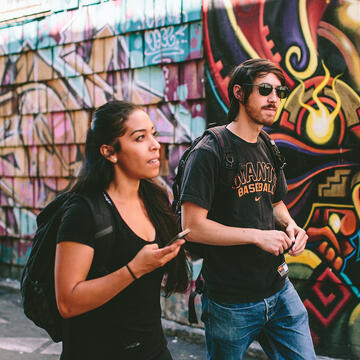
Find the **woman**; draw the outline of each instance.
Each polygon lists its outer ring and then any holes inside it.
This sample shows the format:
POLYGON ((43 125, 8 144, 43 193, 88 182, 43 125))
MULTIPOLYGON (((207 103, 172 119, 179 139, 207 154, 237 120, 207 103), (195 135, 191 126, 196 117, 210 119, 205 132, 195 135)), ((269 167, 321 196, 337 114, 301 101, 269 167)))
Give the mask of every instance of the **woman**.
POLYGON ((55 285, 57 305, 63 319, 63 343, 62 360, 108 359, 165 360, 172 359, 167 348, 161 325, 160 288, 164 273, 166 273, 164 290, 167 295, 176 291, 185 291, 188 284, 188 268, 183 248, 184 239, 178 240, 169 246, 163 246, 177 231, 176 222, 171 212, 167 196, 161 187, 153 180, 159 173, 159 144, 156 139, 156 132, 148 115, 136 105, 122 101, 111 101, 100 107, 96 112, 86 139, 85 160, 79 177, 71 192, 71 201, 64 215, 58 232, 55 262, 55 285), (95 225, 84 199, 76 194, 103 193, 104 200, 111 209, 115 223, 116 235, 106 242, 96 241, 94 237, 95 225), (98 269, 105 267, 110 270, 105 274, 98 269))

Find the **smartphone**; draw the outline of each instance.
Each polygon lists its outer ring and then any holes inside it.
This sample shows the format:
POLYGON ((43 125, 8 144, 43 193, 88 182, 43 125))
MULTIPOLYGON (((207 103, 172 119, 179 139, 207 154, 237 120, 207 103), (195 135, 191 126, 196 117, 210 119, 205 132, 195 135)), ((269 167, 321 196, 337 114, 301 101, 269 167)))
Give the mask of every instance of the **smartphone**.
POLYGON ((292 250, 293 245, 294 247, 295 242, 292 242, 292 243, 289 248, 284 251, 284 254, 287 254, 288 253, 291 248, 292 250))
POLYGON ((184 230, 173 237, 165 246, 168 246, 172 244, 173 243, 178 239, 184 238, 190 231, 191 230, 187 228, 187 229, 184 230))

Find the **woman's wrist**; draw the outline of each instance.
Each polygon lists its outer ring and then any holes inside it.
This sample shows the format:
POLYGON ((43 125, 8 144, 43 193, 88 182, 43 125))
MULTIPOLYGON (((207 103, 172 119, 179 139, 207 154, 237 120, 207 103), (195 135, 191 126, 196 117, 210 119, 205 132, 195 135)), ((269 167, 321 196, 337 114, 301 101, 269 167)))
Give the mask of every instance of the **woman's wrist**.
POLYGON ((127 269, 132 277, 136 280, 140 278, 143 274, 139 268, 134 262, 132 259, 131 261, 129 261, 127 265, 126 264, 127 269))
POLYGON ((134 273, 131 268, 129 264, 127 264, 125 265, 128 271, 134 280, 137 280, 138 278, 134 273))

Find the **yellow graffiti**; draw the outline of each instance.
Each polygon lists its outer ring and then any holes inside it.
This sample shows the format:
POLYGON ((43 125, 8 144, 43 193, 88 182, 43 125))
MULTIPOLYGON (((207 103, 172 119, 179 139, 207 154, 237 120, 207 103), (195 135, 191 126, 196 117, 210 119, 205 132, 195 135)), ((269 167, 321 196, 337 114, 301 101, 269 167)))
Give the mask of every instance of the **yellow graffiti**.
POLYGON ((224 4, 231 24, 237 37, 248 54, 250 58, 259 58, 259 56, 253 47, 252 47, 242 31, 237 22, 236 19, 233 6, 230 0, 224 0, 224 4))
POLYGON ((329 220, 328 221, 329 225, 335 234, 336 234, 340 231, 341 225, 341 220, 338 214, 337 214, 334 213, 329 216, 329 220))
MULTIPOLYGON (((330 113, 328 109, 320 100, 318 96, 319 92, 324 89, 330 78, 330 74, 323 62, 323 66, 325 70, 325 75, 322 81, 315 89, 312 96, 316 104, 318 109, 312 107, 302 101, 302 96, 299 98, 300 105, 308 110, 310 114, 307 120, 306 129, 307 134, 312 141, 317 144, 322 145, 328 142, 331 138, 334 132, 334 121, 339 113, 341 106, 341 101, 339 96, 335 89, 335 84, 337 79, 341 74, 337 75, 332 82, 332 89, 334 93, 336 101, 336 108, 330 113)), ((302 87, 302 95, 305 93, 305 84, 300 80, 302 87)))
POLYGON ((305 249, 301 255, 295 257, 287 254, 286 257, 286 262, 289 264, 294 263, 298 263, 305 264, 314 269, 322 262, 320 258, 313 252, 311 250, 305 249))
POLYGON ((296 56, 298 62, 300 62, 302 55, 300 47, 294 45, 289 48, 285 56, 285 60, 286 66, 290 73, 295 77, 299 79, 305 79, 309 78, 313 75, 316 70, 318 64, 317 51, 314 43, 312 39, 308 19, 307 11, 306 0, 299 0, 299 12, 300 22, 302 25, 303 33, 306 43, 308 47, 309 55, 308 67, 303 71, 296 71, 293 67, 289 59, 294 55, 296 56))
POLYGON ((360 220, 360 182, 358 185, 357 183, 353 189, 352 194, 352 199, 355 206, 355 209, 358 217, 360 220))
POLYGON ((360 304, 358 304, 353 310, 350 316, 349 321, 349 331, 351 348, 354 354, 355 358, 360 358, 360 347, 357 345, 360 337, 360 304))
POLYGON ((356 306, 351 315, 349 319, 349 325, 354 325, 355 321, 359 319, 357 318, 360 318, 360 304, 356 306))
POLYGON ((337 10, 339 19, 341 19, 342 24, 350 29, 353 29, 354 32, 359 29, 360 25, 360 13, 359 2, 357 1, 353 1, 351 2, 345 2, 340 5, 337 10))
POLYGON ((307 219, 303 227, 305 229, 307 228, 313 216, 315 210, 319 208, 333 208, 350 209, 354 209, 354 206, 352 205, 341 204, 329 203, 313 203, 312 206, 311 210, 307 219))
POLYGON ((327 196, 346 197, 347 185, 348 181, 351 170, 349 169, 336 169, 332 176, 327 176, 324 183, 319 183, 318 188, 318 196, 320 197, 327 196))
POLYGON ((283 109, 287 107, 286 106, 289 102, 289 97, 285 99, 281 99, 280 102, 280 103, 275 116, 274 123, 278 121, 281 115, 283 109))
POLYGON ((323 37, 327 39, 332 42, 343 55, 350 77, 357 87, 357 89, 360 89, 360 59, 358 51, 356 47, 353 43, 344 33, 334 26, 328 23, 321 21, 319 27, 317 31, 318 35, 323 37))

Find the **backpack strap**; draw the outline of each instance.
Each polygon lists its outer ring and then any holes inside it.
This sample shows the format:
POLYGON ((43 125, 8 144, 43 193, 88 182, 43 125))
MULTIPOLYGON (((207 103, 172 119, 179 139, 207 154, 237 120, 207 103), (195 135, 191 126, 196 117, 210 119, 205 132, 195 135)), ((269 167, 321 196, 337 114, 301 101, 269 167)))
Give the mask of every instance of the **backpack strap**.
POLYGON ((198 320, 195 308, 195 297, 203 293, 205 286, 205 284, 202 273, 202 269, 201 269, 195 281, 195 290, 191 291, 188 301, 188 320, 190 324, 197 323, 198 323, 198 320))
POLYGON ((186 162, 192 151, 196 146, 204 137, 206 135, 206 131, 203 134, 194 140, 190 146, 185 150, 180 159, 177 167, 177 171, 175 175, 173 180, 172 189, 173 197, 175 201, 173 201, 171 206, 173 211, 176 213, 174 214, 180 215, 181 209, 180 196, 181 186, 181 182, 183 175, 186 162))
POLYGON ((262 139, 270 151, 271 155, 272 155, 275 166, 276 174, 278 178, 279 176, 280 172, 287 164, 285 160, 285 158, 280 152, 275 142, 266 131, 262 130, 259 134, 259 135, 262 139))
MULTIPOLYGON (((94 237, 96 246, 101 243, 101 248, 107 258, 113 253, 112 242, 105 238, 109 236, 114 238, 115 234, 116 224, 113 213, 112 208, 113 205, 111 201, 104 192, 99 192, 91 194, 80 195, 86 202, 91 212, 93 221, 95 222, 95 232, 94 237)), ((93 266, 96 268, 98 273, 104 276, 111 272, 107 265, 107 263, 94 258, 93 266)))
POLYGON ((222 167, 229 169, 236 169, 237 165, 236 159, 236 152, 233 148, 233 144, 230 137, 230 132, 227 130, 225 125, 221 125, 206 129, 205 133, 211 133, 215 138, 219 144, 222 151, 222 167))
POLYGON ((96 240, 104 236, 114 232, 113 222, 112 220, 113 216, 109 207, 105 201, 107 201, 104 193, 100 192, 95 194, 89 195, 80 195, 86 202, 90 210, 91 210, 92 216, 95 222, 95 227, 96 231, 94 236, 96 240))

